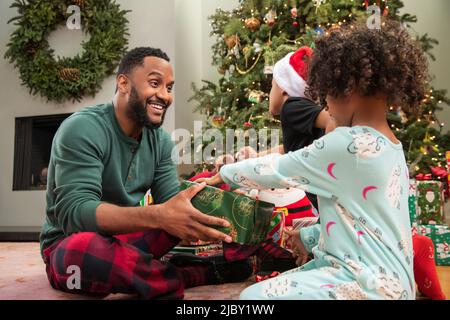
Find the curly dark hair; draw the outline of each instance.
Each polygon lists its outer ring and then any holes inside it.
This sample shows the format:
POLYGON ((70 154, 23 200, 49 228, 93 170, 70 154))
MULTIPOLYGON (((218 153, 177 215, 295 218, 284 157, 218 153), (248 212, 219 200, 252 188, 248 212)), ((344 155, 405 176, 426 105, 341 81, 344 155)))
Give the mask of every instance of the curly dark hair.
POLYGON ((421 101, 424 97, 429 79, 427 59, 418 43, 414 41, 405 28, 399 22, 387 20, 383 24, 381 29, 368 29, 365 23, 359 22, 348 26, 333 30, 319 37, 315 43, 315 50, 309 66, 308 92, 311 97, 324 103, 327 95, 337 98, 345 96, 355 91, 364 96, 385 95, 388 105, 402 106, 405 111, 416 112, 421 101))
POLYGON ((131 73, 134 68, 138 66, 142 66, 146 57, 157 57, 165 60, 171 62, 167 54, 161 50, 156 48, 146 47, 138 47, 131 50, 124 55, 120 63, 118 70, 118 75, 123 74, 127 74, 131 73))

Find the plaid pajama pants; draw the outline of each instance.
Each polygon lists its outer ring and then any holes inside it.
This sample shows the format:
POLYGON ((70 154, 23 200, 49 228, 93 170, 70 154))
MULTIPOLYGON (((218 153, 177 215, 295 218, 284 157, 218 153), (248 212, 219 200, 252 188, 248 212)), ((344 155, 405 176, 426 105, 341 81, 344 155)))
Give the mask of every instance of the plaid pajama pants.
MULTIPOLYGON (((73 234, 55 243, 44 250, 44 260, 49 281, 53 288, 75 294, 85 294, 103 296, 113 293, 126 293, 137 294, 144 299, 183 299, 185 286, 183 275, 178 268, 170 264, 158 260, 180 242, 181 240, 161 230, 151 230, 153 231, 114 236, 106 236, 90 232, 85 232, 73 234), (80 287, 71 289, 70 283, 73 278, 73 266, 79 268, 80 287)), ((282 258, 291 257, 290 253, 272 241, 267 241, 260 245, 254 246, 244 246, 236 244, 224 244, 224 257, 229 262, 242 260, 254 255, 260 258, 268 257, 275 258, 282 258)), ((205 277, 200 283, 207 283, 206 273, 191 275, 198 278, 205 277)), ((194 268, 190 268, 191 272, 196 272, 194 268)))

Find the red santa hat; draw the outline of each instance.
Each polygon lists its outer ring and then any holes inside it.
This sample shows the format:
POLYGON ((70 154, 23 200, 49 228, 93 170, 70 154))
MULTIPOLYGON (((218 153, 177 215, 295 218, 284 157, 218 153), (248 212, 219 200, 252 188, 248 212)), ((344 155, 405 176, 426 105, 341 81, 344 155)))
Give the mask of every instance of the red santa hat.
POLYGON ((306 46, 305 46, 294 52, 290 53, 275 64, 273 74, 274 79, 280 88, 284 91, 291 97, 304 97, 305 93, 307 78, 308 66, 305 60, 311 57, 313 53, 312 49, 306 46))

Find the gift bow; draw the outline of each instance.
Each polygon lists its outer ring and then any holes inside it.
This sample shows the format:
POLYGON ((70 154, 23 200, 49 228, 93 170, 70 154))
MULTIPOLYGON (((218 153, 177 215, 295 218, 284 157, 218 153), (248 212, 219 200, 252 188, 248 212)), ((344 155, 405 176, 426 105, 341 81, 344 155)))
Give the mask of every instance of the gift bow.
POLYGON ((431 171, 433 175, 440 179, 446 178, 448 175, 449 174, 447 170, 442 167, 431 167, 431 171))
POLYGON ((431 167, 430 169, 432 173, 425 174, 421 173, 417 174, 416 176, 416 180, 422 181, 427 180, 432 180, 433 178, 433 176, 439 179, 441 179, 446 178, 449 174, 449 172, 445 169, 442 167, 431 167))
POLYGON ((416 180, 420 181, 431 180, 432 180, 432 174, 425 174, 421 173, 417 175, 416 176, 416 180))
POLYGON ((257 281, 255 282, 260 282, 268 279, 276 277, 276 276, 280 275, 280 272, 275 271, 273 272, 269 275, 256 275, 255 280, 257 281))

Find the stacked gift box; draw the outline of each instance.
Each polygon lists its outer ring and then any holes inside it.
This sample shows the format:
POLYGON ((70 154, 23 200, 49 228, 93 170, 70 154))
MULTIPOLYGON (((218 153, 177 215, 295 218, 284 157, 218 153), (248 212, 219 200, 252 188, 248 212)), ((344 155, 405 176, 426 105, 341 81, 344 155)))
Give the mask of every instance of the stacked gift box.
POLYGON ((435 249, 435 260, 437 265, 446 266, 450 266, 450 253, 449 249, 450 241, 450 227, 445 225, 444 206, 444 194, 443 185, 441 181, 427 180, 419 181, 411 180, 409 188, 409 210, 412 227, 412 233, 429 237, 433 241, 435 249))
POLYGON ((421 225, 430 224, 439 225, 444 223, 444 197, 442 184, 440 181, 429 180, 425 181, 417 181, 417 192, 416 201, 417 205, 416 210, 416 217, 418 224, 423 224, 421 225))
POLYGON ((435 249, 435 260, 437 265, 444 266, 450 266, 450 227, 446 225, 419 225, 417 228, 417 234, 429 237, 433 241, 435 249))

